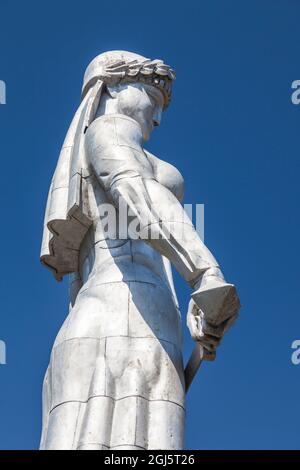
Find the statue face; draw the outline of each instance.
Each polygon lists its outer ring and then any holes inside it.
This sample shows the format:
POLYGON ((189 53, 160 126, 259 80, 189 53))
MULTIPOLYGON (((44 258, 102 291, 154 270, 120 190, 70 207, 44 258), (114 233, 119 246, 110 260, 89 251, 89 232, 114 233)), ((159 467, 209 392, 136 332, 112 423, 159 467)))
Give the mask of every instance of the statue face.
POLYGON ((142 130, 144 141, 148 140, 154 127, 158 126, 160 124, 164 103, 164 98, 160 90, 155 87, 141 83, 135 83, 131 84, 127 84, 116 87, 112 90, 110 87, 110 93, 113 98, 117 100, 117 107, 118 113, 126 115, 132 118, 140 124, 142 130))

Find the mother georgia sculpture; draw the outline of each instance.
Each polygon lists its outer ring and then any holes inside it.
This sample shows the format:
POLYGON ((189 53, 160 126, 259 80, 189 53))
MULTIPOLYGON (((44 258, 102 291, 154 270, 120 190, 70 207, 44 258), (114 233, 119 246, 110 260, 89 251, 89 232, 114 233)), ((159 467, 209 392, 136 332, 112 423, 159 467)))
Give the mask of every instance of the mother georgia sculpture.
POLYGON ((183 179, 177 169, 145 150, 144 146, 154 127, 159 125, 163 111, 170 101, 174 71, 160 60, 150 60, 133 53, 122 51, 111 51, 99 55, 88 66, 84 78, 81 103, 74 117, 64 142, 50 188, 46 210, 41 259, 59 281, 66 274, 70 274, 70 311, 55 340, 43 387, 43 429, 40 449, 183 449, 185 410, 185 380, 182 357, 182 339, 181 318, 173 285, 170 262, 192 288, 187 321, 192 337, 203 349, 205 359, 214 359, 216 349, 224 333, 237 317, 239 305, 235 287, 225 281, 217 262, 199 237, 180 202, 183 196, 183 179), (133 236, 129 229, 126 237, 120 235, 124 228, 118 225, 115 236, 108 236, 100 213, 104 204, 110 204, 119 212, 121 203, 129 209, 126 224, 135 219, 139 228, 139 237, 133 236))

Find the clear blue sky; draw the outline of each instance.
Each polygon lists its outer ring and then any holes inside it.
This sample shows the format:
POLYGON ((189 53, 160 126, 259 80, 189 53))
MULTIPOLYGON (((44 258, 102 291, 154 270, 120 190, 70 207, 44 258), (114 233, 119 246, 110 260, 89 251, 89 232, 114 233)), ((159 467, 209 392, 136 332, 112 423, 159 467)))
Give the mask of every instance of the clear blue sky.
MULTIPOLYGON (((113 49, 131 50, 152 58, 160 57, 175 68, 177 75, 172 104, 165 114, 160 129, 156 130, 148 147, 152 152, 176 165, 183 173, 186 183, 186 203, 205 203, 206 242, 220 262, 228 279, 237 284, 243 306, 239 321, 224 340, 215 363, 204 364, 187 397, 186 447, 197 449, 258 449, 299 448, 299 405, 300 367, 291 363, 291 342, 300 338, 299 235, 299 156, 300 106, 291 104, 291 82, 300 78, 300 3, 296 0, 222 0, 173 2, 101 1, 74 2, 53 0, 49 2, 0 0, 0 79, 7 83, 7 105, 0 106, 1 202, 1 302, 0 337, 7 345, 7 365, 0 365, 0 449, 38 448, 41 425, 41 386, 54 338, 67 313, 67 281, 59 285, 38 262, 44 210, 49 183, 65 133, 79 101, 84 66, 98 53, 113 49)), ((176 283, 184 320, 190 291, 177 275, 176 283)), ((193 348, 185 326, 185 358, 193 348)))

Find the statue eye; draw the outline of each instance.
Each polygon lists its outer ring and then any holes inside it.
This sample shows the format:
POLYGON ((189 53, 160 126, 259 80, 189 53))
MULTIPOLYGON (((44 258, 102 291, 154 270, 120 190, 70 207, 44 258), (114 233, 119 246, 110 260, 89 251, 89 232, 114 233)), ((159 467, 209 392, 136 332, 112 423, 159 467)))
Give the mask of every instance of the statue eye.
POLYGON ((157 98, 152 95, 149 94, 149 96, 151 103, 154 109, 157 105, 158 106, 157 98))
POLYGON ((149 94, 149 96, 151 103, 153 106, 154 108, 157 104, 157 101, 156 100, 153 96, 149 94))
POLYGON ((157 101, 156 95, 155 97, 152 93, 149 92, 147 93, 152 105, 155 106, 157 106, 158 102, 157 101))

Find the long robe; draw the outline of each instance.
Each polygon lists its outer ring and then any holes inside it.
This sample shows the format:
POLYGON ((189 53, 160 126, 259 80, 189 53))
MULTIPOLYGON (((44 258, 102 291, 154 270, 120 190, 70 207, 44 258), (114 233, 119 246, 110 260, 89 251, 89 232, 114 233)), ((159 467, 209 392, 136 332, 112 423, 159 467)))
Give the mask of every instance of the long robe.
MULTIPOLYGON (((170 262, 142 240, 115 240, 105 239, 98 209, 100 204, 107 201, 106 194, 93 174, 89 174, 84 179, 82 188, 91 223, 80 246, 78 258, 78 274, 72 275, 71 292, 71 309, 55 341, 43 388, 43 430, 40 449, 183 449, 185 407, 185 391, 183 370, 181 318, 173 286, 170 262)), ((174 167, 148 154, 154 178, 177 195, 182 191, 182 178, 174 167)))

